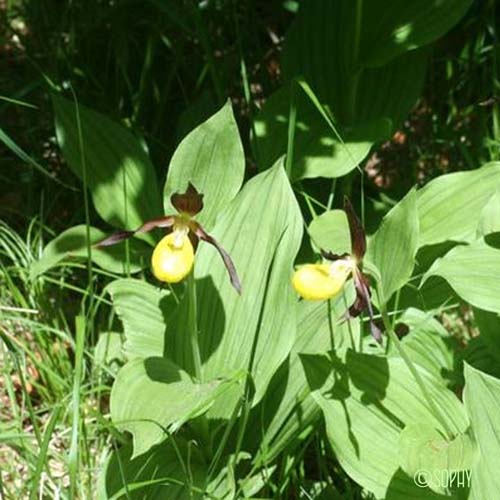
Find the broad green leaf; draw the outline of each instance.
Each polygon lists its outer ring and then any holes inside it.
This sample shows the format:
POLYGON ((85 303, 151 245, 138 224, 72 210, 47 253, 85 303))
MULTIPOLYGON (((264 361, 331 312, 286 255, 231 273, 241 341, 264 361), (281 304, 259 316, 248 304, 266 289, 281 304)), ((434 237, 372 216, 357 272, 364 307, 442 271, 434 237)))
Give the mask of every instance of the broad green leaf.
POLYGON ((486 373, 494 377, 500 378, 500 364, 495 356, 495 350, 492 350, 486 342, 482 334, 469 340, 465 348, 461 354, 461 360, 478 370, 484 373, 486 373))
POLYGON ((146 221, 162 215, 159 193, 154 169, 148 157, 139 142, 129 130, 106 117, 80 104, 77 106, 72 102, 57 95, 53 95, 57 139, 65 159, 72 170, 80 179, 84 179, 84 166, 86 173, 87 184, 91 192, 94 205, 98 213, 107 222, 118 229, 136 229, 146 221))
POLYGON ((313 219, 308 229, 311 240, 317 249, 324 249, 340 255, 351 252, 351 242, 348 222, 346 214, 343 210, 331 210, 323 213, 319 216, 313 219))
POLYGON ((384 218, 378 230, 369 241, 367 258, 375 264, 381 275, 383 292, 385 300, 389 300, 393 293, 402 287, 411 277, 418 247, 419 231, 419 225, 416 201, 416 191, 412 189, 384 218))
MULTIPOLYGON (((195 270, 198 311, 198 326, 204 379, 209 380, 215 377, 226 375, 237 369, 250 370, 256 390, 255 403, 261 398, 272 376, 287 356, 294 342, 296 326, 295 315, 296 297, 291 286, 292 267, 302 236, 301 214, 281 163, 251 179, 221 216, 212 232, 232 257, 242 283, 242 294, 238 295, 230 283, 228 274, 219 255, 212 246, 201 243, 196 258, 195 270)), ((178 314, 176 322, 168 326, 167 333, 167 355, 173 359, 184 369, 193 374, 191 355, 188 339, 186 314, 178 314)), ((227 418, 239 396, 235 394, 226 401, 217 402, 211 414, 218 411, 227 418)))
POLYGON ((445 279, 460 297, 474 306, 485 310, 500 313, 500 299, 498 279, 500 272, 500 250, 487 246, 484 241, 480 240, 469 245, 461 245, 454 248, 443 257, 435 261, 435 262, 423 277, 422 283, 426 282, 431 276, 439 276, 445 279))
POLYGON ((422 88, 424 84, 427 64, 427 52, 422 50, 415 50, 399 57, 385 66, 378 68, 367 68, 361 73, 355 101, 355 115, 360 123, 383 118, 391 120, 393 133, 406 118, 422 93, 422 88))
POLYGON ((465 471, 471 469, 475 461, 477 454, 476 445, 468 434, 461 434, 450 441, 446 440, 435 428, 425 423, 415 423, 406 426, 400 435, 399 452, 401 467, 409 476, 413 476, 420 471, 425 471, 426 481, 430 488, 439 493, 445 493, 443 482, 443 471, 447 471, 450 475, 458 471, 465 471))
POLYGON ((217 397, 232 385, 241 381, 242 374, 233 373, 231 378, 219 378, 203 384, 194 383, 188 374, 166 358, 153 357, 144 359, 136 359, 128 363, 119 371, 111 392, 110 406, 113 422, 120 430, 130 432, 134 438, 134 449, 133 458, 145 453, 153 446, 166 439, 169 434, 176 431, 187 421, 207 411, 217 397))
MULTIPOLYGON (((363 59, 363 53, 356 54, 355 46, 360 42, 356 37, 357 30, 356 3, 350 0, 341 0, 334 2, 327 0, 311 0, 303 4, 286 37, 283 58, 284 75, 287 80, 301 75, 311 87, 323 105, 327 105, 333 115, 339 123, 356 125, 384 118, 391 119, 393 129, 409 111, 419 96, 425 73, 425 57, 421 51, 414 51, 396 58, 383 68, 363 68, 358 61, 363 59)), ((367 23, 362 23, 360 35, 363 39, 363 31, 370 28, 367 23)))
MULTIPOLYGON (((309 360, 305 367, 314 396, 323 411, 328 438, 338 460, 345 471, 350 477, 377 497, 394 499, 421 498, 435 498, 434 494, 426 488, 418 488, 413 479, 401 470, 398 451, 401 431, 407 424, 424 423, 442 431, 442 426, 429 409, 421 391, 403 360, 399 358, 387 358, 348 351, 345 363, 325 356, 309 360)), ((464 433, 468 426, 468 419, 459 400, 427 371, 416 366, 431 396, 453 432, 458 435, 464 433)))
POLYGON ((352 102, 344 102, 349 92, 348 87, 352 85, 355 63, 353 59, 354 51, 352 50, 355 34, 355 15, 354 2, 345 1, 311 0, 301 5, 299 12, 296 16, 286 36, 283 55, 283 69, 285 78, 290 79, 299 76, 303 77, 311 87, 322 104, 327 104, 331 106, 331 111, 340 123, 352 122, 352 110, 348 109, 352 102))
POLYGON ((319 409, 312 396, 300 356, 308 356, 334 350, 337 356, 343 357, 348 348, 358 344, 360 340, 360 322, 357 317, 347 321, 343 320, 345 312, 355 297, 354 287, 350 285, 346 289, 345 297, 340 296, 328 302, 314 302, 302 301, 297 304, 297 337, 289 357, 274 376, 262 402, 253 409, 249 426, 261 427, 265 429, 260 443, 255 442, 254 436, 249 436, 247 447, 256 456, 255 461, 265 460, 269 463, 285 450, 301 443, 300 436, 312 429, 319 419, 319 409), (256 454, 256 447, 260 444, 262 454, 256 454))
POLYGON ((362 38, 360 51, 362 64, 369 66, 381 66, 402 53, 429 44, 442 36, 454 26, 464 15, 470 7, 472 0, 421 0, 417 2, 409 2, 405 0, 396 0, 389 3, 381 1, 360 2, 362 13, 362 38))
POLYGON ((232 454, 226 455, 224 461, 227 465, 222 466, 216 477, 212 476, 206 489, 207 493, 207 498, 215 498, 219 500, 234 500, 237 487, 241 486, 241 494, 236 498, 254 498, 253 495, 257 494, 269 481, 276 468, 276 465, 264 468, 257 472, 251 477, 247 477, 238 482, 235 469, 245 467, 244 462, 249 462, 252 457, 248 452, 240 452, 237 458, 232 454))
MULTIPOLYGON (((151 250, 147 244, 135 239, 128 240, 128 257, 126 245, 121 245, 99 248, 91 246, 105 238, 106 233, 94 227, 89 227, 91 251, 91 259, 100 267, 108 271, 119 274, 126 274, 128 269, 131 273, 136 273, 148 265, 149 257, 151 250), (127 256, 130 262, 127 267, 127 256)), ((88 255, 87 238, 87 226, 79 225, 66 230, 51 241, 46 245, 39 260, 35 261, 30 270, 31 278, 36 278, 52 268, 69 259, 86 259, 88 255)))
MULTIPOLYGON (((397 302, 398 308, 403 310, 409 307, 416 307, 420 309, 426 309, 438 311, 445 307, 449 307, 460 302, 460 300, 449 284, 443 280, 427 280, 420 288, 418 281, 420 277, 413 279, 401 289, 397 302)), ((391 302, 394 304, 396 303, 395 296, 391 302)))
POLYGON ((428 183, 425 187, 418 191, 418 210, 420 225, 420 246, 438 243, 449 240, 460 242, 469 242, 475 240, 481 212, 500 185, 500 162, 491 162, 476 170, 447 174, 439 177, 428 183))
POLYGON ((470 418, 472 430, 480 451, 479 458, 471 472, 471 485, 470 500, 482 500, 497 497, 500 490, 500 476, 498 472, 498 464, 500 460, 500 435, 498 431, 500 427, 500 414, 498 410, 500 403, 500 380, 485 374, 465 363, 465 376, 464 403, 470 418))
POLYGON ((243 149, 236 122, 234 118, 230 100, 217 113, 196 128, 185 137, 176 150, 170 162, 167 179, 164 189, 164 201, 165 213, 170 214, 176 212, 170 201, 170 196, 176 192, 184 192, 190 181, 204 196, 204 208, 196 218, 208 228, 212 227, 218 215, 223 210, 239 191, 244 178, 245 161, 243 149))
POLYGON ((123 334, 116 332, 101 332, 97 343, 95 347, 94 356, 94 364, 100 366, 108 366, 117 362, 120 363, 124 361, 123 350, 123 334))
POLYGON ((290 109, 293 103, 298 111, 294 137, 292 179, 316 177, 338 177, 346 174, 367 156, 373 143, 387 138, 406 116, 420 95, 425 76, 426 54, 421 50, 413 50, 394 59, 381 68, 365 67, 361 64, 364 54, 355 52, 361 41, 371 30, 372 21, 357 23, 356 5, 362 3, 349 0, 310 0, 302 5, 286 37, 283 58, 284 77, 288 83, 268 100, 256 120, 256 154, 265 167, 287 152, 287 133, 290 109), (294 99, 290 98, 290 82, 298 77, 304 79, 320 106, 334 119, 334 132, 316 107, 301 91, 297 90, 294 99))
MULTIPOLYGON (((441 381, 445 384, 452 382, 456 382, 454 373, 455 351, 458 347, 457 343, 453 336, 449 334, 442 324, 432 317, 432 312, 426 312, 416 309, 410 308, 405 311, 398 321, 409 327, 409 333, 402 339, 402 343, 406 352, 413 362, 421 366, 434 375, 436 379, 441 381)), ((396 349, 392 348, 391 354, 396 355, 396 349)))
POLYGON ((175 303, 170 293, 141 280, 133 279, 120 279, 112 282, 106 287, 106 291, 111 295, 114 309, 123 323, 125 338, 124 350, 128 358, 143 358, 151 356, 162 356, 164 352, 165 333, 168 315, 175 307, 175 303))
POLYGON ((500 232, 500 187, 490 198, 481 212, 478 225, 477 232, 478 237, 486 236, 491 233, 500 232))
POLYGON ((480 337, 486 346, 489 353, 491 355, 495 358, 497 363, 500 363, 500 315, 496 313, 481 310, 481 309, 474 308, 474 317, 480 332, 480 337))
POLYGON ((357 122, 362 123, 384 117, 392 121, 392 132, 396 131, 421 96, 426 74, 427 58, 427 50, 415 50, 396 58, 387 65, 377 68, 366 68, 360 73, 354 105, 354 114, 357 122))
POLYGON ((97 486, 97 500, 120 500, 125 498, 135 500, 184 500, 188 498, 194 500, 201 500, 203 488, 206 478, 206 467, 199 451, 195 446, 191 446, 180 438, 172 437, 175 443, 168 441, 152 448, 149 452, 139 457, 132 458, 132 444, 127 444, 121 448, 110 453, 100 474, 97 486))
MULTIPOLYGON (((295 92, 295 105, 297 109, 297 118, 294 142, 292 176, 294 180, 318 177, 334 178, 342 176, 354 169, 368 154, 374 142, 389 138, 391 123, 384 119, 378 119, 363 123, 353 128, 340 127, 337 123, 338 133, 344 142, 340 141, 318 110, 302 90, 297 88, 295 92)), ((258 158, 264 167, 271 165, 287 152, 287 137, 290 102, 290 87, 287 85, 270 96, 255 120, 255 147, 258 158)))
POLYGON ((459 302, 459 298, 447 282, 443 280, 429 280, 419 287, 422 275, 424 275, 438 258, 443 256, 457 244, 451 242, 443 242, 442 244, 421 247, 418 251, 416 257, 416 264, 414 269, 412 278, 400 291, 397 297, 397 302, 393 299, 393 307, 403 310, 413 307, 428 311, 434 310, 439 312, 440 308, 444 306, 450 306, 459 302))

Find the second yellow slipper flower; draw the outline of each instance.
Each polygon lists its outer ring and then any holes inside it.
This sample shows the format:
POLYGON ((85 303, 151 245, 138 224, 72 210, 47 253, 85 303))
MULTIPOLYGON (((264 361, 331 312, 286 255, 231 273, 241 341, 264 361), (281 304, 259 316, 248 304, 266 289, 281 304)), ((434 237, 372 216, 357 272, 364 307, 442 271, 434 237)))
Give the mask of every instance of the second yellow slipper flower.
POLYGON ((301 297, 307 300, 326 300, 332 298, 341 292, 347 279, 353 268, 349 259, 342 259, 329 264, 306 264, 298 268, 293 277, 292 282, 294 288, 301 297))
POLYGON ((368 310, 371 333, 375 340, 380 343, 382 339, 382 332, 375 322, 372 305, 369 279, 362 271, 363 258, 366 251, 366 238, 365 231, 348 198, 344 198, 344 207, 349 225, 351 244, 351 252, 340 255, 321 249, 321 256, 328 261, 320 264, 307 264, 298 268, 292 279, 292 284, 297 293, 306 300, 328 300, 338 295, 342 290, 348 278, 352 275, 357 297, 345 314, 346 318, 357 317, 364 309, 368 310))

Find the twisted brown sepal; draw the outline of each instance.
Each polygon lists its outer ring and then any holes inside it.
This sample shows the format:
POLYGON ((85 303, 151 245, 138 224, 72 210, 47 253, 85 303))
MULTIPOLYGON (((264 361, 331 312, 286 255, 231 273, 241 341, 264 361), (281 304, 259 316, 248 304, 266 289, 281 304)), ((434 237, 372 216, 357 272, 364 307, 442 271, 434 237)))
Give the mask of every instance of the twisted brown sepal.
POLYGON ((191 224, 191 229, 196 236, 200 239, 214 246, 218 251, 221 257, 230 276, 230 280, 232 285, 240 295, 242 290, 241 284, 234 264, 230 256, 224 249, 217 241, 217 240, 207 233, 204 229, 199 223, 192 221, 191 224))
POLYGON ((365 231, 349 199, 345 196, 344 201, 344 211, 346 212, 350 230, 352 254, 360 264, 366 252, 366 236, 365 231))
POLYGON ((175 216, 164 216, 148 221, 144 224, 134 231, 119 231, 113 234, 94 245, 100 247, 110 246, 120 242, 133 236, 139 233, 144 233, 149 232, 156 228, 167 228, 173 226, 175 222, 175 216))
POLYGON ((373 310, 371 303, 371 295, 368 277, 360 271, 356 269, 353 274, 354 283, 356 291, 356 297, 355 301, 348 310, 348 317, 357 317, 363 310, 368 310, 371 334, 378 343, 381 343, 382 339, 382 332, 375 322, 373 310))
POLYGON ((191 217, 199 213, 203 208, 203 194, 200 194, 193 185, 189 182, 187 190, 183 193, 176 193, 172 194, 170 199, 172 204, 176 210, 180 213, 186 214, 191 217))

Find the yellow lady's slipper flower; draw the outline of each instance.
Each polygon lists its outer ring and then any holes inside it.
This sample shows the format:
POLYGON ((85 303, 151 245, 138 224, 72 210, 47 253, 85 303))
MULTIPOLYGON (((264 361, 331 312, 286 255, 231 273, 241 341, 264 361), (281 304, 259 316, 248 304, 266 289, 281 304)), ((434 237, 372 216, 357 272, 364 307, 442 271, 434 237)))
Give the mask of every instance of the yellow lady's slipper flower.
POLYGON ((179 241, 179 236, 174 232, 166 236, 158 243, 153 252, 152 257, 152 269, 153 273, 158 280, 169 283, 177 283, 183 280, 189 274, 193 267, 194 261, 194 250, 187 234, 181 236, 181 241, 179 241))
POLYGON ((185 193, 174 193, 171 197, 172 204, 178 212, 178 214, 164 216, 148 221, 135 231, 121 231, 113 234, 97 244, 98 247, 110 246, 133 236, 138 233, 148 232, 156 228, 165 228, 171 231, 156 246, 153 252, 151 264, 153 273, 158 280, 170 283, 176 283, 181 281, 191 272, 194 263, 196 247, 200 239, 214 246, 219 253, 228 271, 233 287, 241 294, 241 285, 234 265, 230 256, 224 249, 193 217, 203 209, 203 195, 198 192, 190 182, 185 193))
POLYGON ((326 300, 332 298, 341 292, 348 277, 352 269, 352 267, 347 259, 336 261, 330 264, 307 264, 300 267, 295 273, 292 280, 292 284, 299 295, 306 300, 326 300))
POLYGON ((327 251, 321 250, 321 254, 327 262, 320 264, 306 264, 298 268, 292 279, 292 284, 297 293, 305 300, 328 300, 338 295, 342 290, 348 278, 352 275, 356 292, 356 300, 346 312, 346 317, 353 317, 358 315, 367 308, 369 316, 371 332, 374 338, 379 342, 381 341, 381 332, 375 323, 371 302, 369 280, 367 276, 362 272, 362 265, 363 257, 366 251, 366 239, 365 232, 349 200, 345 197, 344 208, 348 219, 351 239, 351 254, 337 255, 327 251))

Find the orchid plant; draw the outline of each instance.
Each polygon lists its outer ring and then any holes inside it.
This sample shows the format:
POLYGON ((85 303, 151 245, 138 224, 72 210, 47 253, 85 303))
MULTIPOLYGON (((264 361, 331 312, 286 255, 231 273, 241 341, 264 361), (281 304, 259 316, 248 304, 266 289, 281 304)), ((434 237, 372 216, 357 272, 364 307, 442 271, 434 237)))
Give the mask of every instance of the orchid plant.
POLYGON ((187 190, 183 193, 174 193, 171 197, 171 203, 179 213, 150 220, 134 231, 119 231, 97 243, 96 247, 105 247, 116 244, 139 234, 149 232, 157 228, 168 229, 169 233, 161 239, 154 249, 151 260, 151 265, 153 273, 158 280, 167 283, 177 283, 183 280, 192 270, 195 258, 195 251, 200 239, 214 246, 219 253, 229 274, 231 282, 237 292, 241 294, 241 285, 234 264, 229 255, 215 238, 205 231, 202 225, 193 218, 203 209, 203 194, 199 193, 190 181, 187 190))
POLYGON ((374 315, 371 303, 371 294, 368 276, 362 272, 363 258, 366 252, 366 236, 365 231, 349 199, 344 198, 344 209, 347 215, 349 225, 352 248, 351 252, 339 255, 321 248, 321 254, 325 262, 313 264, 307 264, 300 266, 293 276, 292 283, 298 294, 306 300, 330 300, 341 293, 348 278, 353 278, 357 298, 346 313, 346 317, 356 317, 364 311, 368 311, 372 336, 377 342, 381 343, 381 332, 374 320, 374 315))
MULTIPOLYGON (((45 248, 39 267, 46 270, 67 258, 85 258, 116 276, 105 288, 120 322, 110 323, 117 331, 100 333, 105 341, 111 333, 119 337, 119 371, 105 371, 110 378, 109 414, 117 440, 103 466, 99 493, 103 499, 139 494, 147 498, 252 498, 269 488, 269 479, 305 451, 313 439, 321 440, 321 453, 332 455, 348 477, 375 498, 417 498, 421 491, 412 478, 423 462, 434 470, 490 470, 491 463, 482 448, 497 450, 484 431, 497 418, 494 409, 500 382, 473 366, 474 358, 468 358, 464 401, 445 375, 454 373, 464 349, 440 322, 444 306, 459 300, 472 305, 486 338, 498 321, 497 277, 500 270, 500 252, 489 239, 496 230, 500 165, 493 163, 476 170, 445 175, 409 193, 389 210, 369 239, 349 199, 344 200, 343 208, 310 215, 309 234, 317 221, 346 243, 337 250, 334 242, 320 245, 319 260, 299 264, 304 216, 297 201, 298 194, 281 160, 244 183, 244 152, 229 104, 186 137, 173 156, 164 189, 164 217, 154 218, 162 209, 153 169, 139 144, 126 156, 137 162, 119 164, 118 172, 109 173, 116 196, 103 196, 102 178, 93 174, 109 162, 89 162, 89 185, 96 209, 105 221, 123 230, 106 237, 98 228, 78 227, 61 234, 45 248), (139 246, 150 262, 121 270, 115 263, 131 258, 119 243, 126 240, 131 249, 139 246), (166 233, 152 248, 139 235, 165 229, 166 233), (448 289, 432 286, 435 277, 448 282, 448 289), (158 283, 179 283, 186 279, 187 287, 162 287, 158 283), (397 338, 396 325, 405 324, 406 338, 397 338), (151 267, 156 280, 149 282, 145 267, 151 267), (471 184, 477 191, 474 199, 467 194, 471 184), (436 255, 424 260, 431 249, 436 255)), ((68 161, 76 173, 81 165, 73 108, 67 102, 60 111, 68 161)), ((100 136, 132 148, 133 140, 120 128, 115 129, 82 108, 83 131, 97 128, 100 136)), ((426 495, 453 496, 436 484, 427 484, 426 495)), ((104 146, 84 134, 84 143, 98 150, 104 146)), ((480 492, 492 491, 486 478, 479 483, 480 492)), ((115 150, 111 147, 100 155, 106 159, 115 150)))

